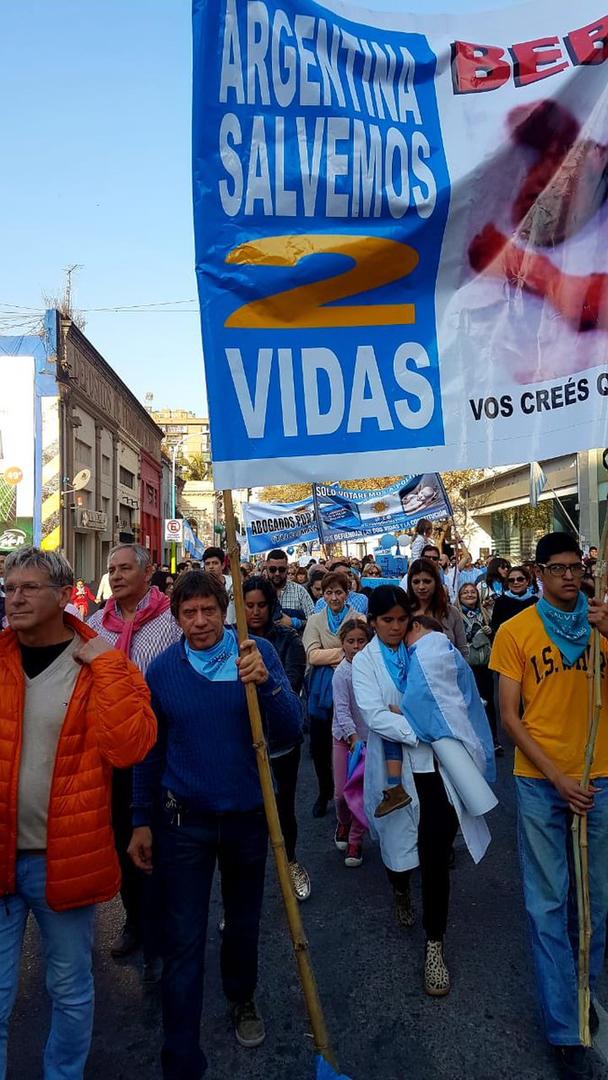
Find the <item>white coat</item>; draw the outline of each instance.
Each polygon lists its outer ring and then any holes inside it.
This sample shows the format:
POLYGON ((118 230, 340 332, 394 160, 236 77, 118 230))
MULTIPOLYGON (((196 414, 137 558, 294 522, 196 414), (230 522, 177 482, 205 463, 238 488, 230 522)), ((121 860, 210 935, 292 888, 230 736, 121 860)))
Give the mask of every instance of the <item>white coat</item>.
MULTIPOLYGON (((353 688, 357 703, 369 728, 364 783, 364 804, 372 835, 379 841, 384 865, 395 871, 407 870, 419 865, 417 842, 420 810, 413 773, 433 772, 435 763, 431 746, 419 741, 404 715, 390 712, 390 704, 401 708, 402 694, 395 685, 386 667, 378 641, 375 637, 352 661, 353 688), (413 799, 409 805, 379 819, 374 818, 374 810, 380 802, 387 783, 386 762, 382 743, 383 739, 404 743, 402 783, 413 799)), ((490 841, 490 833, 484 819, 470 816, 441 765, 437 763, 449 800, 456 811, 463 836, 472 857, 477 864, 483 856, 490 841)))

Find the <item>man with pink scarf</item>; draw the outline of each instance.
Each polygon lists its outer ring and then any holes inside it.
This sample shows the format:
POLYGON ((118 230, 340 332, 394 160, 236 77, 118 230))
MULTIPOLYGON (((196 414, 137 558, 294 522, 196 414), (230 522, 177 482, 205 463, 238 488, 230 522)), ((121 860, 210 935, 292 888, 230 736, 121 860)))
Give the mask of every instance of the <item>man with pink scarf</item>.
MULTIPOLYGON (((103 608, 90 617, 88 623, 99 635, 130 658, 144 674, 153 660, 182 637, 182 631, 171 614, 169 597, 150 584, 153 569, 149 552, 137 544, 125 544, 112 548, 107 563, 112 596, 103 608)), ((145 897, 151 888, 126 854, 131 835, 132 769, 114 771, 112 812, 116 846, 122 873, 121 895, 126 915, 124 928, 111 947, 111 955, 116 959, 126 957, 144 943, 144 982, 154 983, 159 975, 159 965, 142 939, 154 937, 150 920, 146 919, 145 897)))

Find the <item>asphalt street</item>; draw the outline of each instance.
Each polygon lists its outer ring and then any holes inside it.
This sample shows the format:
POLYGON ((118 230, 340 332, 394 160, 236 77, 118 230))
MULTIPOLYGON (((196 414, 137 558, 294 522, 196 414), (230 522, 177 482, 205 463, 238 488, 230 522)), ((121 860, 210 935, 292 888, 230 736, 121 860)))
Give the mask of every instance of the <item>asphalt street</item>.
MULTIPOLYGON (((489 816, 493 845, 478 868, 458 841, 446 954, 454 986, 448 998, 433 1001, 422 990, 423 933, 419 921, 411 931, 399 928, 394 919, 390 892, 377 850, 368 842, 364 866, 347 870, 333 844, 333 818, 313 820, 310 813, 314 790, 311 762, 304 754, 299 790, 300 856, 312 876, 312 896, 302 909, 327 1020, 342 1071, 354 1080, 552 1080, 556 1075, 552 1055, 543 1041, 535 998, 516 852, 511 754, 499 762, 499 807, 489 816)), ((260 953, 261 965, 258 999, 267 1023, 267 1042, 257 1050, 244 1050, 235 1043, 219 981, 219 937, 215 928, 220 911, 217 889, 212 901, 202 1038, 209 1061, 208 1080, 315 1080, 314 1054, 273 865, 269 860, 260 953)), ((97 996, 95 1031, 86 1080, 159 1080, 160 1016, 158 994, 141 991, 141 957, 117 963, 109 957, 109 944, 121 925, 121 906, 115 901, 99 910, 95 956, 97 996)), ((50 1011, 44 988, 37 928, 29 925, 24 949, 21 986, 12 1026, 9 1050, 9 1080, 38 1080, 50 1011)), ((608 1053, 608 1015, 603 1013, 598 1047, 608 1053)), ((608 1069, 596 1054, 596 1080, 608 1080, 608 1069)), ((606 979, 599 998, 608 1004, 606 979)), ((419 912, 418 884, 414 892, 419 912)))

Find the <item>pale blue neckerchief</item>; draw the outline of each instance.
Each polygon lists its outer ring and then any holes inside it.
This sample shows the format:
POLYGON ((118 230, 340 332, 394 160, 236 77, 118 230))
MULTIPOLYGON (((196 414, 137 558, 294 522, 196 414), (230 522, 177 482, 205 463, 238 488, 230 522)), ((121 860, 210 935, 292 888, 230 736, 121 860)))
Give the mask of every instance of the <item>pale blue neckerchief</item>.
POLYGON ((536 609, 551 640, 555 644, 571 666, 582 656, 588 646, 591 634, 591 627, 588 620, 588 601, 586 595, 580 591, 575 609, 569 612, 557 608, 552 605, 543 597, 537 602, 536 609))
POLYGON ((378 638, 378 642, 383 658, 386 667, 396 688, 403 693, 405 690, 409 665, 409 660, 407 650, 405 645, 402 641, 397 650, 393 650, 378 638))
POLYGON ((340 613, 334 613, 328 605, 326 609, 328 625, 330 630, 333 634, 337 635, 341 625, 347 616, 352 615, 352 609, 346 604, 340 613))
POLYGON ((196 672, 211 681, 226 682, 236 681, 238 677, 237 659, 239 654, 238 642, 233 631, 226 628, 222 637, 216 645, 207 650, 194 650, 186 641, 185 649, 188 660, 196 672))
POLYGON ((515 600, 521 601, 529 599, 537 596, 537 595, 530 585, 524 594, 517 594, 513 593, 510 589, 505 591, 503 595, 515 600))

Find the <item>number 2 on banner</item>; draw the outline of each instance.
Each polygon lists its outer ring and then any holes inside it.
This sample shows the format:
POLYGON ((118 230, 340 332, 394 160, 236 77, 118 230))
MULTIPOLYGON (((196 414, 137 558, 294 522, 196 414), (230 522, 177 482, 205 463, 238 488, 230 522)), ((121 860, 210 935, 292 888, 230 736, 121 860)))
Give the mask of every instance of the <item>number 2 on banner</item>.
POLYGON ((352 326, 378 326, 412 324, 416 322, 416 309, 414 303, 357 305, 330 307, 324 305, 390 284, 412 273, 420 261, 417 251, 408 245, 387 238, 356 235, 306 234, 265 237, 240 245, 230 252, 225 261, 232 264, 293 267, 307 255, 328 254, 347 255, 356 264, 350 269, 312 283, 292 288, 255 300, 236 309, 225 322, 225 327, 250 329, 341 328, 352 326))

